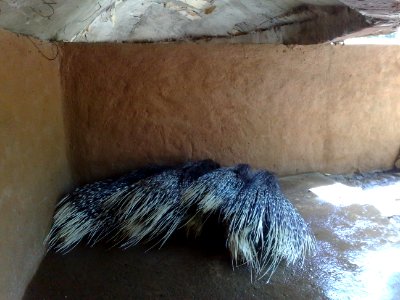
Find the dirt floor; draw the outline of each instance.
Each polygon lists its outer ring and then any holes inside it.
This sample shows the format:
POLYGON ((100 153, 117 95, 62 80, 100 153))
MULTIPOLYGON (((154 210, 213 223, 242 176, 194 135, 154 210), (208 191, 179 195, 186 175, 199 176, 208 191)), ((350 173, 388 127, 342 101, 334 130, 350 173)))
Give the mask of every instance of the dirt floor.
POLYGON ((281 178, 281 185, 284 192, 311 226, 318 241, 318 250, 313 256, 308 258, 303 267, 280 267, 267 285, 264 281, 252 282, 245 266, 233 270, 229 258, 217 235, 208 240, 184 241, 177 236, 160 250, 147 251, 140 247, 127 250, 109 249, 104 245, 93 248, 81 246, 65 256, 51 253, 47 255, 27 290, 24 299, 195 299, 400 299, 400 176, 396 173, 365 176, 328 176, 314 173, 281 178), (312 193, 309 188, 316 188, 312 193))

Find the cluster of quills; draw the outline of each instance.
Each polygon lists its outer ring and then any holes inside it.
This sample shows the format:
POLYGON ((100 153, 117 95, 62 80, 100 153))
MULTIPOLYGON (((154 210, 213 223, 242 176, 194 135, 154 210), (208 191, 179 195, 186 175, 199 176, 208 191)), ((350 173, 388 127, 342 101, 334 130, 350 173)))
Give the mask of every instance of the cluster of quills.
POLYGON ((46 239, 48 248, 65 254, 83 240, 92 245, 105 240, 118 247, 127 248, 142 242, 148 242, 161 247, 176 230, 184 228, 199 234, 210 216, 216 216, 220 225, 226 230, 226 246, 230 253, 234 265, 246 264, 250 269, 253 278, 270 278, 282 260, 289 265, 303 264, 305 257, 315 249, 315 238, 304 220, 282 193, 275 176, 266 170, 254 170, 249 165, 241 164, 230 167, 223 167, 211 160, 202 160, 174 166, 162 166, 152 165, 138 169, 118 178, 100 181, 77 188, 61 199, 57 206, 52 227, 46 239))

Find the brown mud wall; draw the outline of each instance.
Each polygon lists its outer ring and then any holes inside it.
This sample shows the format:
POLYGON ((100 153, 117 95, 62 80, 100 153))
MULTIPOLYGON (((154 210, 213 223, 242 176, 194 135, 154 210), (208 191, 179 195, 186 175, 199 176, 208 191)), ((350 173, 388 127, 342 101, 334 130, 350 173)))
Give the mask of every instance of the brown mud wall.
POLYGON ((66 115, 73 168, 78 180, 87 181, 123 171, 151 162, 168 163, 191 159, 212 158, 224 164, 247 162, 255 166, 268 168, 280 174, 292 174, 311 171, 340 172, 391 168, 400 146, 400 52, 398 47, 350 46, 302 46, 294 47, 259 45, 131 44, 65 44, 63 48, 62 81, 65 94, 66 115))
POLYGON ((56 52, 53 46, 0 30, 0 299, 20 299, 43 256, 44 251, 43 240, 49 228, 56 198, 65 191, 70 182, 70 171, 66 157, 66 145, 62 112, 62 102, 59 72, 59 59, 49 60, 42 55, 53 56, 56 52))

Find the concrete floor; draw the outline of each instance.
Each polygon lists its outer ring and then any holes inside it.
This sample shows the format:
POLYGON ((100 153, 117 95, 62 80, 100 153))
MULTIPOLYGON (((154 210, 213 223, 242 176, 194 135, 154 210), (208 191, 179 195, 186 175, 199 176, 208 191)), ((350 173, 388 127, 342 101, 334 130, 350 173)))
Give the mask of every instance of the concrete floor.
POLYGON ((145 252, 146 248, 135 248, 124 251, 117 249, 107 249, 105 245, 93 248, 79 247, 67 255, 49 254, 45 258, 27 290, 24 299, 152 299, 156 298, 175 299, 400 299, 400 179, 385 184, 391 192, 369 189, 371 197, 362 191, 338 186, 337 191, 322 189, 317 196, 308 189, 324 186, 336 187, 337 183, 330 177, 319 174, 307 174, 282 178, 281 185, 284 192, 311 226, 318 241, 318 249, 314 256, 309 257, 302 268, 279 268, 268 285, 263 281, 251 283, 249 274, 245 266, 232 270, 228 255, 216 238, 209 241, 184 241, 176 237, 160 250, 145 252), (360 202, 360 198, 369 198, 369 202, 360 202), (358 200, 357 204, 352 204, 354 199, 358 200))

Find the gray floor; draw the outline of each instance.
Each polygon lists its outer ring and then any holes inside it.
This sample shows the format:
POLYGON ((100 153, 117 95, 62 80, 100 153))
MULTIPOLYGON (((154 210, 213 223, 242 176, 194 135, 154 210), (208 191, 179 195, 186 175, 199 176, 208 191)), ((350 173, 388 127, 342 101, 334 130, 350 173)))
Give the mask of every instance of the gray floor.
POLYGON ((177 238, 171 241, 162 249, 145 252, 145 248, 135 248, 124 251, 117 249, 107 249, 105 245, 92 248, 79 247, 67 255, 50 254, 45 258, 25 294, 25 299, 152 299, 156 298, 175 299, 400 299, 400 178, 393 177, 393 181, 377 181, 366 190, 356 189, 357 180, 351 184, 352 188, 338 185, 336 180, 346 183, 342 178, 330 177, 315 173, 281 178, 281 185, 284 192, 311 226, 318 241, 318 249, 314 256, 308 258, 302 268, 297 268, 281 266, 268 284, 262 281, 251 283, 249 274, 245 266, 232 270, 228 254, 214 239, 207 243, 201 242, 187 242, 177 238), (316 191, 320 198, 308 189, 330 186, 329 191, 324 188, 316 191), (373 189, 378 183, 382 182, 383 189, 373 189))

